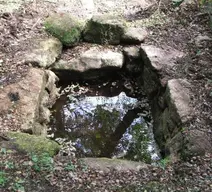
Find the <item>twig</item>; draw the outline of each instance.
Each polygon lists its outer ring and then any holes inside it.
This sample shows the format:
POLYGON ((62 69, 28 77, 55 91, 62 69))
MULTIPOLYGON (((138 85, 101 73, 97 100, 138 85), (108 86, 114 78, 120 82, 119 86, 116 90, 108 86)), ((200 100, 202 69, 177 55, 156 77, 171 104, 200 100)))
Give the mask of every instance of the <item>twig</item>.
POLYGON ((195 17, 199 17, 208 15, 210 14, 206 12, 204 13, 199 13, 195 15, 195 17))
POLYGON ((40 18, 38 18, 38 19, 32 27, 31 30, 33 30, 36 25, 37 25, 40 20, 40 18))

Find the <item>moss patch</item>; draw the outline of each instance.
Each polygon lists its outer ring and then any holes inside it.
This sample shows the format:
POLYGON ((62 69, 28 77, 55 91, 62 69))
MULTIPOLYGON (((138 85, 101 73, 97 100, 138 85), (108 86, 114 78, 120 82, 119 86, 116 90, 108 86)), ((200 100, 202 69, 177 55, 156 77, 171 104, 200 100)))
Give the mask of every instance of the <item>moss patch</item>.
POLYGON ((11 132, 7 133, 7 135, 12 141, 17 148, 18 150, 23 151, 28 153, 39 154, 47 153, 51 156, 53 156, 59 151, 60 147, 57 143, 46 138, 40 136, 30 135, 25 133, 15 132, 11 132))
POLYGON ((59 15, 61 14, 56 14, 49 17, 45 20, 44 24, 46 31, 50 33, 52 35, 57 38, 61 41, 63 45, 68 46, 73 46, 77 44, 80 41, 81 37, 81 33, 83 29, 83 24, 75 18, 71 17, 69 14, 65 14, 59 15))

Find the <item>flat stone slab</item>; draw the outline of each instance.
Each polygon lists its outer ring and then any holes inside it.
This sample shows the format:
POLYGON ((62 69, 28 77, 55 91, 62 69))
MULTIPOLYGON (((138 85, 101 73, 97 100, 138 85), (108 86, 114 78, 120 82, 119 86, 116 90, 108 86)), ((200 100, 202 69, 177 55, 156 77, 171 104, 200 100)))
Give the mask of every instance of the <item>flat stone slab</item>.
POLYGON ((81 159, 85 162, 85 164, 94 169, 100 170, 103 171, 108 172, 113 169, 114 169, 118 171, 138 171, 142 169, 148 168, 148 165, 144 163, 140 162, 129 161, 125 160, 116 159, 102 158, 85 158, 81 159))
POLYGON ((122 68, 124 62, 124 58, 122 53, 120 52, 116 52, 109 49, 104 49, 106 50, 99 51, 98 48, 93 48, 83 53, 80 57, 80 61, 86 65, 87 69, 98 69, 106 67, 111 67, 122 68))
POLYGON ((82 53, 76 58, 74 58, 68 61, 60 60, 53 65, 52 68, 54 70, 64 70, 81 72, 85 72, 91 70, 99 70, 107 68, 114 68, 121 69, 123 65, 124 61, 124 57, 122 53, 117 51, 114 51, 110 49, 99 49, 99 47, 93 47, 83 53, 82 53))
POLYGON ((141 49, 140 49, 142 58, 146 58, 144 63, 149 63, 146 65, 150 65, 150 67, 154 70, 159 71, 163 69, 164 68, 169 68, 174 66, 177 58, 180 58, 184 56, 184 53, 177 50, 173 48, 167 46, 162 48, 157 47, 153 45, 147 45, 143 44, 145 45, 141 45, 141 49), (148 62, 149 61, 151 62, 148 62))

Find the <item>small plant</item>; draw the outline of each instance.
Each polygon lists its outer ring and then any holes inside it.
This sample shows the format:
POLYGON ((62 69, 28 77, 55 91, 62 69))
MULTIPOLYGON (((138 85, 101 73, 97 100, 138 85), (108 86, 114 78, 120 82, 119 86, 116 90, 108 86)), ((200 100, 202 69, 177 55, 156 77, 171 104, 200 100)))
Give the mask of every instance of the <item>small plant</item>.
POLYGON ((84 161, 80 160, 79 161, 80 167, 83 172, 84 172, 88 171, 88 166, 86 165, 84 161))
POLYGON ((185 1, 183 0, 172 0, 172 3, 174 7, 178 7, 185 1))
POLYGON ((75 171, 76 167, 76 165, 74 165, 71 161, 65 166, 64 170, 71 171, 75 171))
POLYGON ((4 187, 7 182, 6 173, 4 171, 0 171, 0 187, 4 187))
POLYGON ((40 171, 52 171, 53 169, 53 158, 51 156, 50 157, 48 153, 44 153, 40 155, 35 154, 31 155, 31 159, 33 164, 33 168, 34 170, 39 172, 40 171))
POLYGON ((13 184, 12 188, 14 191, 21 192, 25 192, 25 189, 23 185, 25 181, 21 179, 19 179, 13 184))
POLYGON ((164 170, 171 161, 170 157, 168 156, 166 157, 165 158, 160 160, 159 162, 159 166, 163 168, 164 170))
POLYGON ((14 169, 15 167, 14 163, 11 161, 7 161, 3 164, 5 164, 5 168, 8 169, 14 169))
POLYGON ((6 155, 7 153, 7 152, 6 148, 1 148, 0 151, 1 154, 6 155))

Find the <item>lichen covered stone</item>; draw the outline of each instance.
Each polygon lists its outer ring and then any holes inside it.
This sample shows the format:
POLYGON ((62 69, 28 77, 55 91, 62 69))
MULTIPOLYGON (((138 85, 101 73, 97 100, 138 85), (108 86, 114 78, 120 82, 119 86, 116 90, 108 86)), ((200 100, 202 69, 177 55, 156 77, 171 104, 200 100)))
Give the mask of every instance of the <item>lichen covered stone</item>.
POLYGON ((122 19, 115 16, 113 16, 105 14, 106 15, 97 15, 93 16, 91 20, 89 20, 85 28, 83 35, 84 40, 91 43, 106 44, 119 44, 122 36, 124 34, 125 28, 126 27, 125 23, 122 19))
POLYGON ((59 39, 63 45, 68 46, 73 46, 77 44, 80 41, 81 37, 81 33, 83 29, 83 24, 75 18, 68 14, 55 14, 50 16, 44 21, 45 30, 55 37, 59 39))
POLYGON ((61 42, 57 39, 52 37, 53 38, 45 38, 35 39, 31 39, 26 43, 30 45, 30 46, 26 51, 24 55, 25 64, 26 63, 30 63, 36 66, 46 68, 52 65, 60 55, 62 51, 62 46, 61 42))
POLYGON ((59 151, 60 147, 55 141, 52 141, 44 137, 40 136, 30 135, 25 133, 17 132, 8 132, 7 135, 11 140, 17 149, 17 150, 29 153, 38 154, 47 153, 51 156, 53 156, 59 151))

